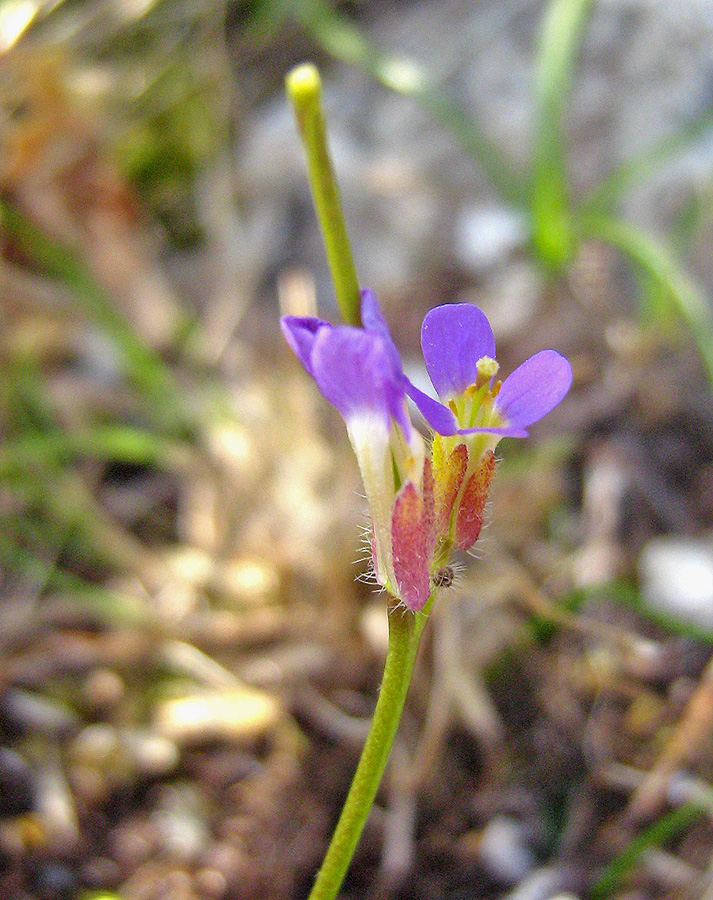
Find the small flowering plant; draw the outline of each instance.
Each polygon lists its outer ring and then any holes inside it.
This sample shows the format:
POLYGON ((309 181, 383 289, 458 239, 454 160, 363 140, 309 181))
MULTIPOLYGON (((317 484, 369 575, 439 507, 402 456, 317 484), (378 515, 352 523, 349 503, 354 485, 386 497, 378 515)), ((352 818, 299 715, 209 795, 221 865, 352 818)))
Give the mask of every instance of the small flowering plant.
POLYGON ((495 470, 494 450, 502 437, 526 437, 528 427, 552 410, 568 392, 572 378, 570 363, 555 350, 544 350, 532 356, 503 381, 495 380, 498 373, 492 329, 482 311, 470 304, 443 305, 428 312, 422 326, 422 346, 426 367, 440 402, 419 391, 404 375, 401 361, 373 291, 361 291, 362 328, 332 325, 318 318, 284 317, 281 324, 286 339, 323 394, 342 413, 360 467, 372 521, 372 551, 376 580, 410 611, 421 611, 431 594, 439 572, 448 562, 452 549, 467 550, 477 541, 483 522, 483 512, 495 470), (411 398, 433 431, 430 451, 410 420, 406 397, 411 398))
POLYGON ((280 325, 287 341, 324 396, 343 416, 364 482, 372 523, 372 553, 375 576, 386 592, 389 638, 382 682, 371 725, 347 798, 308 900, 335 900, 377 793, 404 706, 419 642, 438 588, 449 582, 447 564, 454 549, 467 550, 479 538, 488 491, 495 473, 495 448, 503 437, 526 437, 528 427, 557 406, 569 389, 573 375, 568 361, 554 350, 544 350, 531 357, 504 380, 499 380, 493 333, 483 312, 471 304, 444 305, 431 310, 424 319, 421 336, 424 361, 438 398, 432 398, 415 387, 404 374, 401 360, 373 291, 359 289, 326 141, 319 74, 314 66, 305 63, 288 74, 287 86, 305 146, 312 192, 338 300, 346 325, 334 325, 315 317, 284 316, 280 325), (425 441, 410 419, 408 403, 410 397, 432 431, 425 441))

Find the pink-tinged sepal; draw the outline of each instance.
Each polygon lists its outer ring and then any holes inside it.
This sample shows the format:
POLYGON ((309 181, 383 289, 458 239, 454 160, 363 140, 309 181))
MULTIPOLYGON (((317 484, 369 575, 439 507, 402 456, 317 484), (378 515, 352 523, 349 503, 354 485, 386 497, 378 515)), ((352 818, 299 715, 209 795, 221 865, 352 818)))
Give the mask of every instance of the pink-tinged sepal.
POLYGON ((455 539, 455 547, 460 550, 467 550, 474 545, 478 538, 483 524, 485 506, 488 496, 490 487, 496 471, 496 463, 493 451, 487 451, 483 456, 478 466, 468 480, 463 491, 456 518, 455 539))
POLYGON ((428 460, 424 468, 423 486, 420 492, 412 481, 404 485, 397 497, 392 518, 392 561, 398 596, 409 610, 416 612, 422 609, 430 594, 430 569, 434 551, 435 531, 433 477, 428 460))
POLYGON ((434 493, 436 530, 439 535, 445 536, 449 534, 452 511, 465 476, 468 464, 468 450, 464 443, 459 444, 449 453, 444 447, 437 436, 434 440, 434 472, 435 484, 434 493))

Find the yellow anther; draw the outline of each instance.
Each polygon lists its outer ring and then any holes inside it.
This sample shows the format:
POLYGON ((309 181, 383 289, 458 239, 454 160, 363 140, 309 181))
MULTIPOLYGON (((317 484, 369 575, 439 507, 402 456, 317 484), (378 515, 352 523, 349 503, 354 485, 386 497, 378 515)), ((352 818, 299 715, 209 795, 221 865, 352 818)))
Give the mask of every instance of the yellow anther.
POLYGON ((456 417, 458 416, 458 411, 457 406, 455 402, 455 400, 451 399, 447 402, 449 407, 456 417))
POLYGON ((499 369, 499 365, 496 360, 485 355, 478 360, 476 366, 477 370, 476 387, 480 387, 484 384, 489 382, 497 373, 499 369))

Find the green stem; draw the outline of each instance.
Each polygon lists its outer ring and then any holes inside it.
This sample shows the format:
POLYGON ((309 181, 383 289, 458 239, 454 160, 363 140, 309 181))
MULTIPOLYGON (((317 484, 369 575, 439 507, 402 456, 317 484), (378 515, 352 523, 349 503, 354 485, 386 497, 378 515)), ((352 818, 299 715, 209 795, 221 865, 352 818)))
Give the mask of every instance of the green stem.
POLYGON ((401 608, 389 607, 389 641, 382 683, 371 726, 351 786, 325 858, 308 900, 332 900, 336 897, 353 856, 377 792, 397 730, 406 698, 420 637, 433 601, 433 594, 422 612, 414 614, 401 608))
POLYGON ((337 300, 344 320, 347 324, 360 326, 360 292, 354 263, 340 200, 339 190, 335 178, 327 145, 326 130, 321 100, 321 80, 317 68, 312 64, 303 64, 292 70, 286 78, 287 93, 293 105, 307 157, 309 178, 313 199, 322 233, 337 300))

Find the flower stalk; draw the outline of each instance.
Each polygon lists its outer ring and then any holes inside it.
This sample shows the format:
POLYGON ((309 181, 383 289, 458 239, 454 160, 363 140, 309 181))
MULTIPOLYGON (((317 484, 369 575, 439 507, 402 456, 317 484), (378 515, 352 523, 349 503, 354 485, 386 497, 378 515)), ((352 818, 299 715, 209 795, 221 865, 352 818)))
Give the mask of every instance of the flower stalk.
POLYGON ((468 550, 478 540, 490 485, 495 474, 494 450, 502 437, 527 437, 527 428, 552 410, 568 392, 573 377, 569 362, 553 349, 538 352, 500 382, 493 331, 483 312, 471 304, 450 304, 432 309, 423 321, 421 341, 425 364, 438 399, 421 391, 405 375, 400 356, 373 290, 359 289, 328 150, 320 97, 320 79, 315 65, 298 66, 287 76, 287 88, 306 148, 312 192, 345 325, 335 325, 316 317, 285 316, 281 322, 284 337, 325 398, 341 413, 360 468, 371 517, 371 544, 375 579, 386 591, 389 633, 384 673, 373 719, 345 804, 309 900, 335 900, 374 802, 400 721, 420 639, 438 587, 450 584, 449 561, 452 550, 468 550), (416 405, 432 433, 429 445, 410 420, 408 398, 416 405))
POLYGON ((319 73, 315 65, 308 63, 298 66, 289 73, 286 80, 287 93, 294 109, 307 158, 309 180, 314 203, 325 245, 329 265, 341 314, 346 324, 360 326, 360 295, 358 281, 341 204, 339 190, 332 167, 327 141, 321 96, 321 81, 319 73))
POLYGON ((433 598, 433 594, 423 611, 415 613, 393 605, 388 610, 389 640, 382 683, 369 732, 347 797, 324 860, 308 900, 333 900, 340 888, 375 799, 399 724, 408 689, 422 630, 427 620, 433 598))

